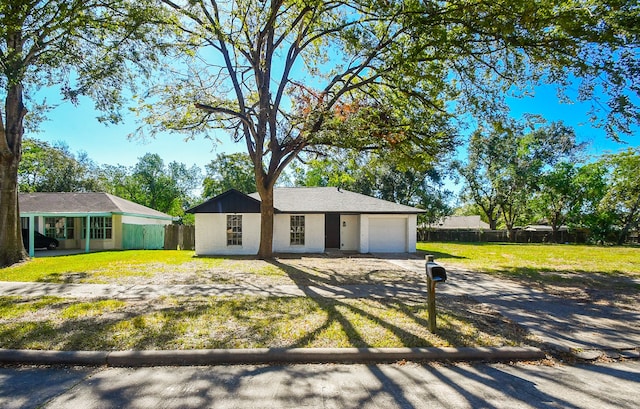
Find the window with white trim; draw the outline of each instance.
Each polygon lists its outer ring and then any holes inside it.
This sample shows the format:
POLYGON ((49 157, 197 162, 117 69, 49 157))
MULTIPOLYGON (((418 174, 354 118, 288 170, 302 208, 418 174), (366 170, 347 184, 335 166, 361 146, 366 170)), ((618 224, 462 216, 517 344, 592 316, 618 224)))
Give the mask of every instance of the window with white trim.
POLYGON ((227 215, 227 230, 226 228, 227 236, 227 246, 242 245, 242 215, 227 215))
MULTIPOLYGON (((90 217, 90 239, 112 239, 112 217, 90 217)), ((86 218, 83 218, 82 227, 82 239, 86 239, 86 218)))
POLYGON ((290 219, 290 245, 305 245, 305 216, 301 215, 292 215, 290 219))
POLYGON ((44 217, 45 229, 45 236, 52 237, 58 239, 74 239, 74 218, 58 217, 44 217))

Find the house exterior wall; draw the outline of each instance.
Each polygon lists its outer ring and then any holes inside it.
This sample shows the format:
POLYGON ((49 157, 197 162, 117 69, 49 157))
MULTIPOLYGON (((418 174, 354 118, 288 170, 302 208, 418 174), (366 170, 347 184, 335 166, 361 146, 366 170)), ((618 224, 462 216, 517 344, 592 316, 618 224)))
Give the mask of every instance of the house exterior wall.
MULTIPOLYGON (((340 215, 341 243, 345 243, 341 250, 351 250, 366 253, 371 251, 371 234, 385 234, 385 232, 372 231, 370 226, 382 225, 386 222, 395 223, 394 230, 402 244, 402 250, 392 241, 387 249, 378 247, 372 250, 383 252, 416 252, 416 238, 417 216, 413 214, 363 214, 359 215, 340 215), (348 235, 346 244, 343 234, 348 235), (347 226, 342 226, 345 221, 347 226)), ((258 253, 260 238, 260 213, 244 213, 242 221, 242 246, 227 246, 226 239, 226 219, 227 213, 195 213, 195 247, 197 255, 253 255, 258 253)), ((324 214, 305 214, 305 245, 290 245, 290 228, 291 214, 275 214, 274 219, 273 251, 281 253, 319 253, 325 251, 324 244, 325 225, 324 214)))
POLYGON ((242 214, 242 245, 234 246, 227 246, 226 233, 226 227, 227 213, 195 213, 195 220, 196 227, 195 232, 195 250, 197 255, 248 255, 257 254, 259 248, 260 236, 260 213, 246 213, 242 214))
POLYGON ((360 233, 361 225, 361 215, 350 215, 352 214, 344 215, 340 215, 340 249, 344 251, 358 251, 361 243, 360 233))
POLYGON ((274 217, 274 226, 273 251, 283 253, 317 253, 324 252, 324 235, 325 231, 324 214, 304 214, 305 220, 305 245, 290 245, 290 228, 291 214, 276 214, 274 217))
MULTIPOLYGON (((122 249, 122 215, 111 215, 112 220, 111 239, 98 239, 94 238, 90 239, 89 245, 90 250, 107 250, 122 249)), ((86 239, 80 239, 84 233, 82 230, 82 218, 77 218, 78 226, 78 238, 79 248, 85 248, 86 243, 86 239)))

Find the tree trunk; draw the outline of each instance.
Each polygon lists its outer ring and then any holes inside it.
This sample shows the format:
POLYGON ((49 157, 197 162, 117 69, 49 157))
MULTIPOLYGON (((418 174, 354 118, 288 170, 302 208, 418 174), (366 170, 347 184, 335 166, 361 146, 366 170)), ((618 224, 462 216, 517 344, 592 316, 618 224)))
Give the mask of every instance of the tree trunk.
POLYGON ((0 158, 0 216, 0 267, 9 266, 29 258, 24 248, 22 238, 18 203, 17 174, 18 161, 3 157, 0 158))
POLYGON ((274 218, 273 186, 269 185, 267 188, 262 186, 258 188, 261 199, 261 226, 260 243, 258 253, 258 257, 262 259, 269 259, 273 257, 273 240, 274 218))
POLYGON ((5 124, 0 123, 0 267, 8 266, 29 258, 23 246, 22 238, 18 200, 18 185, 17 180, 19 161, 20 163, 22 138, 24 133, 23 122, 26 110, 23 104, 22 85, 17 84, 8 86, 5 104, 6 110, 5 124))

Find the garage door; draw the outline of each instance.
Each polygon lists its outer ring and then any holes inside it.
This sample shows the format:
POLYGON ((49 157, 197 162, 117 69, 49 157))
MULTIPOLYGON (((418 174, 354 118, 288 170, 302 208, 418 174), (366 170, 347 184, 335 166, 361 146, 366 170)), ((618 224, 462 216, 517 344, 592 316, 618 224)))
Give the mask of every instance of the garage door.
POLYGON ((369 252, 406 252, 406 240, 407 218, 369 218, 369 252))

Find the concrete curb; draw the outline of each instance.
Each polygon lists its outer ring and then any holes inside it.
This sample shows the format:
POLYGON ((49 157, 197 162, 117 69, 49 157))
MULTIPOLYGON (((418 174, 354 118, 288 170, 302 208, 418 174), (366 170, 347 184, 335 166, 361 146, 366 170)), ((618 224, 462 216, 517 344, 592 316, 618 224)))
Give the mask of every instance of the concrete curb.
POLYGON ((195 350, 113 351, 52 351, 0 349, 0 364, 49 365, 107 366, 118 367, 167 366, 200 366, 234 364, 275 364, 338 363, 389 363, 401 361, 490 361, 494 362, 509 361, 537 360, 545 358, 545 353, 541 349, 530 347, 502 347, 498 348, 293 348, 227 349, 195 350))

